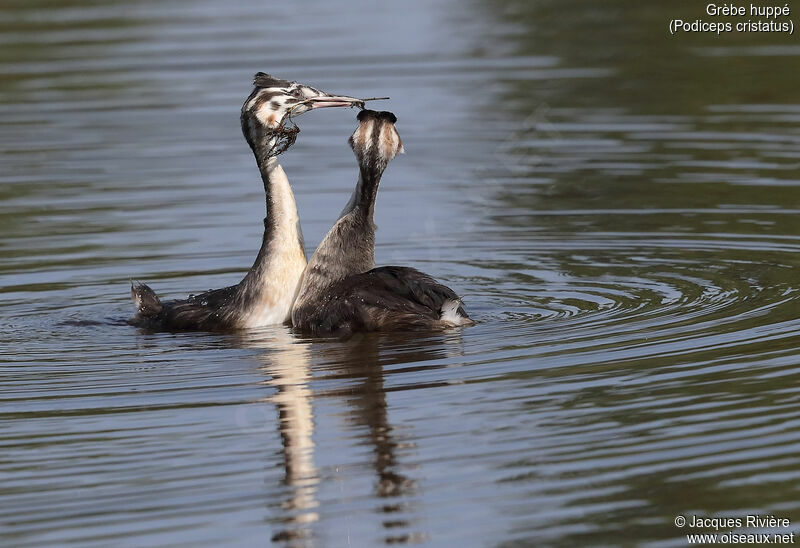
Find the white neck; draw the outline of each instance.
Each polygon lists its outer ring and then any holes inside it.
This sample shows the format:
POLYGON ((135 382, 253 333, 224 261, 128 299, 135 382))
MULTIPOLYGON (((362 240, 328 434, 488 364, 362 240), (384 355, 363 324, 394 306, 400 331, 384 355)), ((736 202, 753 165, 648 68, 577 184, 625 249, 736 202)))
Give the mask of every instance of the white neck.
POLYGON ((263 161, 260 166, 266 194, 266 217, 264 221, 265 228, 261 247, 253 266, 237 288, 237 308, 239 308, 242 327, 255 327, 286 322, 289 318, 292 306, 306 262, 296 202, 286 174, 274 156, 263 161))

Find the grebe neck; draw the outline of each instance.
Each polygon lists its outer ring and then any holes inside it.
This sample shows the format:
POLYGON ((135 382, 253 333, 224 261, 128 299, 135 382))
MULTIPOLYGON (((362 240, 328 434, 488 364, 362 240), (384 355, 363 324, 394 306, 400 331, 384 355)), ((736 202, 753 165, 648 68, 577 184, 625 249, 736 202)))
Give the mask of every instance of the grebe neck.
POLYGON ((356 188, 350 200, 337 221, 323 239, 311 258, 305 271, 296 302, 294 306, 295 310, 331 285, 348 276, 368 271, 375 267, 374 252, 376 227, 373 220, 375 200, 383 170, 366 169, 362 167, 356 188))
POLYGON ((272 322, 265 320, 264 315, 283 315, 277 322, 287 321, 306 261, 296 202, 286 174, 275 156, 270 156, 266 153, 271 149, 271 139, 261 145, 253 148, 264 185, 266 201, 266 216, 264 220, 264 231, 260 249, 252 267, 237 287, 236 296, 237 304, 246 325, 261 325, 272 322))
POLYGON ((367 169, 362 166, 360 170, 358 182, 349 201, 341 213, 339 219, 351 213, 362 217, 371 222, 368 224, 373 225, 374 208, 382 172, 374 170, 367 169))

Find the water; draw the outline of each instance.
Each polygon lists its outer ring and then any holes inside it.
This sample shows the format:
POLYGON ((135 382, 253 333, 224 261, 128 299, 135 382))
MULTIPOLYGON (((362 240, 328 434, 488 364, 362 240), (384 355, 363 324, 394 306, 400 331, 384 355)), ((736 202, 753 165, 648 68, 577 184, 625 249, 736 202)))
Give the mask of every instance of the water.
MULTIPOLYGON (((674 516, 769 514, 800 521, 800 356, 800 282, 800 141, 796 42, 784 35, 667 36, 668 20, 702 16, 694 3, 574 2, 499 0, 336 5, 320 2, 262 7, 246 2, 16 0, 0 14, 0 228, 0 306, 3 321, 0 378, 0 535, 7 546, 212 546, 225 545, 364 546, 404 543, 430 546, 601 545, 686 546, 674 516), (388 95, 408 154, 393 161, 384 178, 377 208, 377 263, 416 266, 458 290, 479 325, 459 332, 418 336, 365 336, 346 342, 302 340, 280 327, 231 335, 142 333, 122 322, 131 314, 128 279, 141 279, 171 298, 238 282, 260 245, 263 195, 255 165, 238 129, 238 110, 258 69, 359 97, 388 95)), ((355 182, 355 163, 345 141, 355 126, 354 111, 329 109, 297 119, 304 132, 281 161, 295 187, 309 253, 335 219, 355 182)))

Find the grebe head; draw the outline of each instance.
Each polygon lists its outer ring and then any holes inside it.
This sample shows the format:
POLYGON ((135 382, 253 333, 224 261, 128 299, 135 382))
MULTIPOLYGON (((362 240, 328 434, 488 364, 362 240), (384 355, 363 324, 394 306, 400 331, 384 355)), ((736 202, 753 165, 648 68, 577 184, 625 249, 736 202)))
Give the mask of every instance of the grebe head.
POLYGON ((348 141, 356 156, 360 166, 370 169, 383 170, 390 161, 398 154, 404 153, 403 145, 399 135, 394 125, 398 119, 392 112, 365 110, 360 111, 357 117, 359 125, 348 141))
POLYGON ((254 89, 242 106, 241 117, 242 130, 251 148, 265 137, 278 137, 282 134, 300 131, 288 121, 294 117, 314 109, 329 107, 348 107, 356 106, 363 107, 363 100, 352 97, 331 94, 297 82, 279 79, 260 71, 254 77, 254 89))
POLYGON ((259 71, 254 78, 254 84, 255 88, 242 107, 242 115, 255 118, 261 124, 267 128, 273 129, 278 127, 286 115, 293 117, 314 109, 327 107, 362 106, 364 101, 351 97, 334 95, 294 81, 282 80, 259 71))

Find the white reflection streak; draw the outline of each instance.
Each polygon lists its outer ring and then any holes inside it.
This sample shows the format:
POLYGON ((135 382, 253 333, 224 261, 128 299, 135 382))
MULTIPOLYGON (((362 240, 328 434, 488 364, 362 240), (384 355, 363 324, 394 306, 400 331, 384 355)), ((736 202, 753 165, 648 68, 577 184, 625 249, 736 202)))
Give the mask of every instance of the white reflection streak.
POLYGON ((283 328, 276 328, 248 337, 248 346, 265 349, 257 356, 269 378, 265 383, 276 388, 276 393, 267 399, 277 406, 279 417, 279 429, 283 445, 285 483, 290 489, 289 497, 281 504, 288 514, 284 517, 288 530, 280 533, 272 540, 288 540, 309 537, 311 532, 307 526, 319 520, 319 514, 311 509, 318 508, 316 493, 319 480, 313 457, 314 447, 314 420, 312 403, 313 393, 309 385, 311 379, 310 352, 306 345, 299 342, 283 328))

